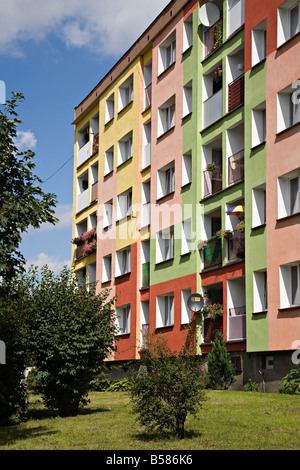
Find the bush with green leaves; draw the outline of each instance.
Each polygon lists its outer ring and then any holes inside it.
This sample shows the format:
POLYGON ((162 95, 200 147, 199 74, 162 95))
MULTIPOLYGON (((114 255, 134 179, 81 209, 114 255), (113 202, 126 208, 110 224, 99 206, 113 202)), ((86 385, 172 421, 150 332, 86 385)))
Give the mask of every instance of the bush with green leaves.
POLYGON ((188 414, 197 415, 206 397, 205 392, 205 370, 193 351, 183 348, 179 353, 171 350, 163 336, 154 333, 151 337, 148 350, 144 354, 144 365, 139 372, 135 374, 130 393, 133 409, 137 416, 138 421, 147 431, 170 432, 174 433, 181 439, 185 437, 185 424, 188 414))
POLYGON ((34 270, 28 275, 33 276, 36 285, 32 290, 32 306, 30 314, 30 346, 34 356, 35 363, 40 373, 39 391, 42 395, 45 405, 50 408, 57 408, 60 416, 70 416, 78 414, 79 406, 86 405, 90 382, 101 373, 104 359, 114 350, 115 321, 113 308, 114 298, 108 300, 109 291, 96 295, 94 288, 81 287, 69 269, 65 268, 57 276, 46 266, 41 269, 40 279, 34 270))
POLYGON ((282 382, 283 386, 279 388, 279 393, 288 394, 300 394, 300 364, 298 364, 296 368, 291 370, 287 375, 283 377, 282 382))
POLYGON ((256 382, 251 380, 250 378, 244 388, 246 392, 259 392, 259 388, 256 382))
POLYGON ((224 340, 223 335, 220 331, 215 331, 215 339, 213 343, 211 352, 208 355, 207 359, 207 363, 209 382, 209 387, 215 389, 228 389, 231 384, 235 382, 235 369, 228 352, 226 348, 226 344, 224 340))

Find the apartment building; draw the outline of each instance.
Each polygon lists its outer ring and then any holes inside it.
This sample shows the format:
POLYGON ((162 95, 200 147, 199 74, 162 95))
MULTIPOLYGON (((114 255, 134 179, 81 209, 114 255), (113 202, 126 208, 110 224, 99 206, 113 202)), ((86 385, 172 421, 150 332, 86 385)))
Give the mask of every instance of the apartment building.
POLYGON ((300 119, 297 103, 299 42, 299 1, 272 1, 218 0, 212 2, 173 0, 82 102, 75 108, 73 262, 75 270, 85 284, 97 282, 97 291, 107 288, 115 295, 118 321, 117 350, 111 360, 117 362, 139 359, 145 331, 163 334, 173 349, 179 350, 186 339, 186 328, 194 314, 187 306, 187 298, 196 291, 205 297, 205 306, 217 304, 221 314, 214 317, 197 314, 197 353, 204 355, 211 351, 214 329, 221 330, 236 367, 239 388, 250 379, 272 384, 279 381, 284 372, 294 367, 291 358, 300 341, 300 253, 297 244, 299 237, 299 159, 297 155, 298 123, 300 119), (213 14, 204 19, 212 4, 213 14))

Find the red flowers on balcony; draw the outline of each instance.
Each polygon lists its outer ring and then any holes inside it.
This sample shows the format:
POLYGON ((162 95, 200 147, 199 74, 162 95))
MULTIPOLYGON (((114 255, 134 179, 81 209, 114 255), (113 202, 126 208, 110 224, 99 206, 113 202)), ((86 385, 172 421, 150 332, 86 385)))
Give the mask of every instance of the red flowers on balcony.
POLYGON ((71 242, 77 246, 76 253, 76 259, 83 257, 95 252, 96 250, 97 245, 97 241, 96 226, 94 226, 91 230, 84 233, 81 236, 73 238, 71 242))

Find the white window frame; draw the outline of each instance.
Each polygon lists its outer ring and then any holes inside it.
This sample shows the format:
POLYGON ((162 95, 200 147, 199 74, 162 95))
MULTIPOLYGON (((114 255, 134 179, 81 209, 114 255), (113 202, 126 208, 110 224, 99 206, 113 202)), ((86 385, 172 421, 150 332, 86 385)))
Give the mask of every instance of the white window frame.
POLYGON ((278 180, 278 219, 286 217, 300 212, 300 168, 299 168, 277 178, 278 180), (291 183, 294 180, 298 180, 298 188, 297 192, 296 197, 293 197, 291 183), (292 206, 293 201, 296 207, 294 209, 292 206))
POLYGON ((122 276, 131 272, 131 247, 127 247, 120 250, 116 251, 116 270, 115 277, 117 277, 122 276))
POLYGON ((159 46, 158 51, 158 75, 162 74, 165 70, 169 68, 176 60, 176 30, 174 30, 163 43, 159 46))
POLYGON ((267 35, 267 20, 265 19, 260 23, 256 27, 252 29, 252 50, 251 54, 252 60, 252 67, 264 60, 266 57, 266 49, 267 43, 266 45, 267 35))
POLYGON ((279 47, 290 39, 300 31, 300 4, 299 0, 288 0, 281 5, 280 5, 277 11, 277 47, 279 47), (296 11, 296 16, 298 16, 298 21, 297 26, 295 31, 292 31, 292 11, 296 11), (298 12, 294 9, 297 8, 298 12))
POLYGON ((103 204, 103 228, 106 228, 112 225, 113 206, 113 201, 112 199, 103 204))
POLYGON ((168 293, 166 294, 160 295, 156 297, 156 328, 170 327, 174 325, 174 293, 168 293))
POLYGON ((112 172, 114 168, 114 146, 111 146, 105 153, 105 161, 104 176, 105 176, 112 172))
POLYGON ((280 280, 279 284, 280 286, 280 308, 287 308, 295 306, 300 306, 300 261, 295 262, 279 266, 280 280))
POLYGON ((266 222, 266 185, 264 184, 252 189, 252 228, 258 227, 265 224, 266 222))
POLYGON ((253 148, 265 142, 266 140, 266 104, 265 102, 252 109, 252 131, 251 140, 252 140, 251 144, 252 148, 253 148))
POLYGON ((163 105, 158 108, 157 135, 157 137, 160 137, 174 127, 175 127, 176 119, 175 114, 176 110, 175 101, 175 95, 173 95, 170 99, 166 101, 163 105))
POLYGON ((133 153, 132 148, 133 135, 132 131, 130 131, 118 141, 118 166, 120 166, 131 158, 132 158, 133 153))
POLYGON ((191 14, 183 23, 183 52, 184 52, 190 48, 193 44, 193 14, 191 14))
POLYGON ((157 175, 157 199, 159 199, 168 195, 169 194, 173 193, 175 190, 175 161, 173 161, 158 170, 157 175))
POLYGON ((174 255, 174 225, 157 233, 156 238, 156 264, 173 259, 174 255))
POLYGON ((278 133, 300 122, 300 110, 299 89, 299 79, 292 84, 277 93, 277 131, 278 133))
POLYGON ((132 74, 120 85, 119 90, 118 111, 119 112, 120 112, 133 101, 133 74, 132 74))
POLYGON ((192 222, 191 218, 182 221, 182 226, 181 231, 182 229, 181 240, 181 255, 183 255, 187 254, 191 252, 191 247, 192 227, 192 222))
POLYGON ((105 103, 105 124, 109 123, 114 117, 114 93, 112 93, 107 99, 105 103))
POLYGON ((125 191, 117 196, 117 221, 122 220, 122 219, 132 215, 132 188, 130 188, 125 191))
POLYGON ((184 186, 192 182, 192 152, 190 151, 183 154, 182 161, 182 186, 184 186))
POLYGON ((261 270, 259 271, 254 271, 253 274, 253 312, 256 313, 265 312, 268 308, 267 285, 267 270, 261 270))
POLYGON ((130 324, 131 310, 131 306, 132 305, 129 304, 125 305, 116 307, 116 320, 117 326, 119 330, 116 334, 117 336, 126 335, 130 334, 130 324))
POLYGON ((109 255, 103 256, 102 267, 102 283, 108 282, 111 281, 112 277, 112 256, 110 253, 109 255))
POLYGON ((188 289, 183 289, 181 292, 181 325, 190 323, 191 319, 191 311, 187 305, 187 301, 192 292, 191 288, 186 288, 188 289))
POLYGON ((192 103, 193 99, 192 86, 192 80, 190 80, 183 88, 183 118, 187 116, 192 113, 192 103))

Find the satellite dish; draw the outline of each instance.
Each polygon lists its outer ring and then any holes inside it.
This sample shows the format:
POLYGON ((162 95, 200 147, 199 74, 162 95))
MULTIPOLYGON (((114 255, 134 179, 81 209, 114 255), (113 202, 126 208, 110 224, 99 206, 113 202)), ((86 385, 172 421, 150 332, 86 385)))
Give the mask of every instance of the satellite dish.
POLYGON ((187 301, 187 305, 189 309, 193 312, 198 312, 202 309, 204 304, 204 300, 202 296, 200 294, 196 293, 195 293, 191 295, 190 295, 187 301))
POLYGON ((220 17, 220 13, 219 9, 215 4, 209 3, 202 6, 199 11, 199 19, 202 24, 207 27, 211 26, 218 21, 220 17))

